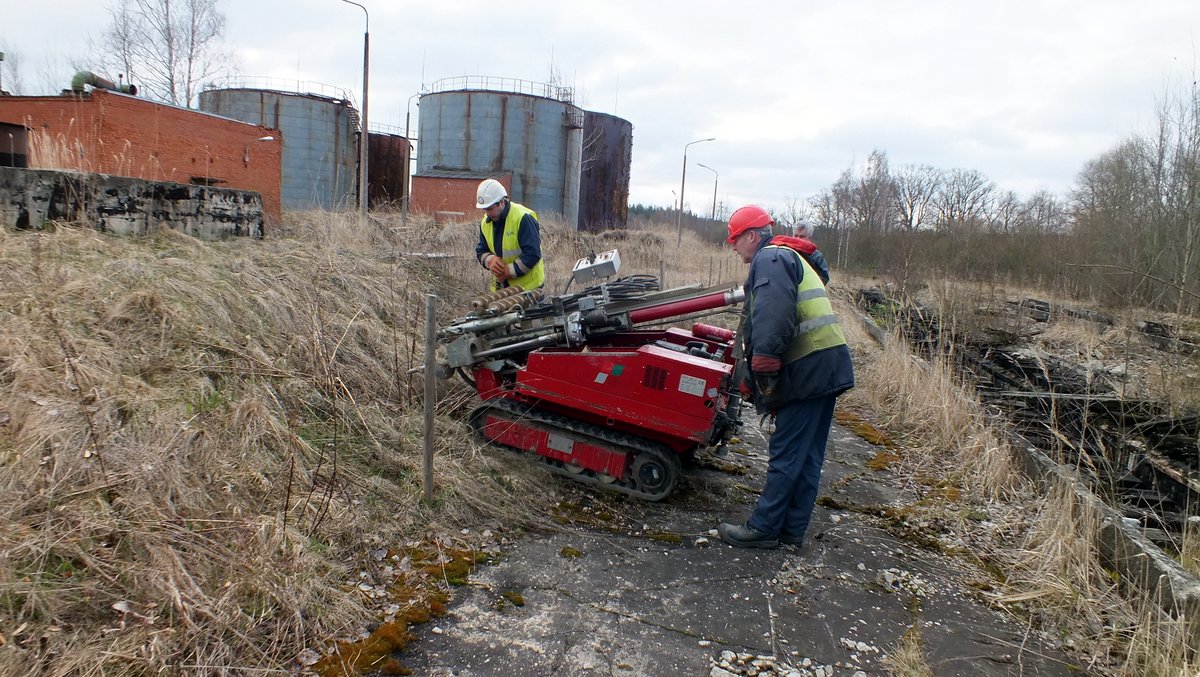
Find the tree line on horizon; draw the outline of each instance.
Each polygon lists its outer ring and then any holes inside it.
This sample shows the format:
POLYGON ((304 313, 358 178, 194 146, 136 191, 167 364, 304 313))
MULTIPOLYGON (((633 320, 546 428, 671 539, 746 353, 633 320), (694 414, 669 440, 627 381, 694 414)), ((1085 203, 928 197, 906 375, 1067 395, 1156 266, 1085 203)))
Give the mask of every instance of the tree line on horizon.
MULTIPOLYGON (((815 225, 814 238, 834 266, 883 277, 903 294, 934 275, 1026 285, 1082 299, 1090 297, 1114 308, 1142 306, 1185 314, 1200 313, 1200 85, 1192 83, 1161 98, 1150 130, 1132 135, 1082 166, 1073 188, 1062 196, 1041 190, 1026 198, 1000 188, 981 172, 968 169, 943 170, 926 165, 891 166, 886 151, 875 150, 860 167, 847 168, 831 186, 807 200, 788 195, 782 208, 771 211, 785 228, 806 219, 815 225)), ((728 209, 723 206, 715 221, 684 211, 682 223, 715 243, 723 240, 728 209)), ((630 219, 675 219, 676 209, 631 204, 630 219)))

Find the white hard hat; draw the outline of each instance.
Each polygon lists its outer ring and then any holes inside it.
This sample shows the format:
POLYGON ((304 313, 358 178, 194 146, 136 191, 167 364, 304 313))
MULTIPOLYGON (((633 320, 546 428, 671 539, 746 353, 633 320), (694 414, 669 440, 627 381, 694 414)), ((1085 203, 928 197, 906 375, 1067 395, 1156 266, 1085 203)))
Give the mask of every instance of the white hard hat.
POLYGON ((484 209, 491 207, 508 196, 506 190, 500 182, 494 179, 486 179, 478 186, 476 204, 477 208, 484 209))

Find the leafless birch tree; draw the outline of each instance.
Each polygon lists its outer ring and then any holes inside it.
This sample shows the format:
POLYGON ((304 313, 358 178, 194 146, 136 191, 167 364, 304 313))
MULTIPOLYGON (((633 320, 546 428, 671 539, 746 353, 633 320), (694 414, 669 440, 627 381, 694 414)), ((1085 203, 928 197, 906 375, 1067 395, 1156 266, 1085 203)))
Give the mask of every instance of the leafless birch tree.
POLYGON ((221 42, 225 19, 218 6, 219 0, 120 0, 117 4, 109 6, 110 24, 102 39, 108 68, 119 70, 150 97, 181 106, 192 106, 203 82, 222 70, 230 60, 230 55, 221 42))

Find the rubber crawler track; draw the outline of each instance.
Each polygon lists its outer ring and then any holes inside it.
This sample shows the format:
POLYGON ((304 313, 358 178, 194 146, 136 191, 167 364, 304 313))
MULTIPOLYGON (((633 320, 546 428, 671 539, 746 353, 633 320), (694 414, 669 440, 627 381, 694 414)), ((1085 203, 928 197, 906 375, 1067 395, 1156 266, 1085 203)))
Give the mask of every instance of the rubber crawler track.
POLYGON ((545 428, 564 430, 575 436, 583 436, 608 446, 630 451, 634 454, 633 468, 637 468, 640 462, 656 462, 668 475, 661 490, 650 492, 641 490, 637 485, 633 472, 611 481, 604 480, 593 471, 585 469, 575 472, 569 471, 561 461, 534 454, 543 463, 556 473, 576 481, 654 502, 661 501, 670 495, 678 485, 682 472, 682 464, 678 455, 664 445, 646 439, 578 421, 504 399, 496 399, 483 404, 470 413, 470 425, 480 439, 496 446, 525 453, 531 452, 495 442, 483 436, 483 422, 489 410, 499 413, 502 418, 516 422, 531 422, 545 428))

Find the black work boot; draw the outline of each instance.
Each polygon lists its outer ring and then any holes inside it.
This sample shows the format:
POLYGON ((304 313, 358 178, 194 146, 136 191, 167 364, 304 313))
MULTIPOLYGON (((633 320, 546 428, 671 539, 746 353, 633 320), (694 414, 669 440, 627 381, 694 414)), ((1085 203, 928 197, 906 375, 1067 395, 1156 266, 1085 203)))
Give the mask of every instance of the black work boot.
POLYGON ((747 524, 739 525, 728 523, 723 523, 718 526, 718 532, 722 540, 734 547, 775 548, 780 544, 778 539, 754 528, 747 524))

